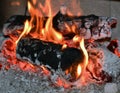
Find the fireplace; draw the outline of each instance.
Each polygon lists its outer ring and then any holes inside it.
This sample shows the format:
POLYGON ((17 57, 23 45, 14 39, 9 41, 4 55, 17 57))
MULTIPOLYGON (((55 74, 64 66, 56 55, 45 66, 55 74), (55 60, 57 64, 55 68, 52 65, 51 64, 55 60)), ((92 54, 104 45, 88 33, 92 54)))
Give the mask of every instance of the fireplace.
POLYGON ((41 79, 46 82, 50 87, 55 88, 53 87, 64 88, 60 91, 68 91, 65 89, 75 89, 73 88, 81 89, 90 85, 95 86, 104 86, 105 93, 111 86, 115 87, 114 91, 118 91, 117 84, 112 82, 119 81, 119 60, 120 55, 119 46, 119 40, 112 38, 112 31, 116 26, 118 20, 114 17, 108 17, 93 15, 88 15, 84 16, 78 13, 80 15, 72 15, 65 5, 60 6, 59 12, 52 16, 50 5, 50 0, 46 2, 44 6, 38 3, 39 9, 35 7, 37 0, 28 1, 28 11, 30 12, 30 16, 23 16, 19 15, 13 16, 4 24, 3 33, 6 38, 3 42, 1 48, 1 70, 8 72, 11 70, 15 73, 15 71, 21 72, 24 74, 28 74, 28 78, 32 76, 41 79), (49 14, 46 16, 44 15, 49 14), (115 61, 113 62, 110 61, 115 61))

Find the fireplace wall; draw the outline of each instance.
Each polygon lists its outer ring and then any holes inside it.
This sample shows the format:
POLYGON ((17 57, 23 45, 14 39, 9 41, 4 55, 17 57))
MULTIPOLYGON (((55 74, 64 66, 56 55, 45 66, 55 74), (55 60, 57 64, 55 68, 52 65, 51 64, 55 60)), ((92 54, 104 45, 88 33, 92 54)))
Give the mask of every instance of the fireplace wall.
MULTIPOLYGON (((120 28, 119 24, 120 26, 120 10, 119 6, 120 4, 120 0, 76 0, 77 4, 76 2, 77 5, 73 8, 71 2, 74 0, 51 0, 52 2, 52 6, 55 13, 59 10, 59 6, 64 3, 66 3, 67 7, 69 7, 70 10, 75 14, 79 11, 81 11, 81 14, 86 15, 90 14, 94 14, 100 16, 112 16, 117 18, 118 22, 117 28, 114 30, 113 37, 119 37, 119 34, 118 33, 120 28)), ((26 4, 27 0, 1 0, 0 5, 0 26, 1 28, 3 24, 10 16, 15 15, 24 15, 25 9, 26 4)), ((40 2, 44 3, 45 0, 39 0, 40 2)))

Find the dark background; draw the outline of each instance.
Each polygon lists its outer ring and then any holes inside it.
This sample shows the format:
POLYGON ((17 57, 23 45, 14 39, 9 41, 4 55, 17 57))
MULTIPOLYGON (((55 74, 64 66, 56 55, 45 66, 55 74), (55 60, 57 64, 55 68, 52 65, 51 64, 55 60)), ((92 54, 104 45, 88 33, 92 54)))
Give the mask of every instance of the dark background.
POLYGON ((11 16, 14 15, 18 15, 16 14, 21 15, 22 14, 23 16, 25 9, 25 5, 27 0, 0 0, 0 27, 2 27, 4 22, 11 16))

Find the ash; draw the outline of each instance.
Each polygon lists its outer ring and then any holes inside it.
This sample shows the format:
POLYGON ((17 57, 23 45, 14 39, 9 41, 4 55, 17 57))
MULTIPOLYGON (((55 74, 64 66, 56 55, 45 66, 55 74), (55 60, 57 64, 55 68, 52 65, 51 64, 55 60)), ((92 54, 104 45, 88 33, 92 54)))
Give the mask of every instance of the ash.
POLYGON ((7 71, 3 70, 0 71, 0 93, 120 93, 120 82, 118 82, 120 78, 120 76, 117 80, 116 78, 116 82, 108 83, 107 83, 104 85, 99 85, 101 86, 97 85, 91 84, 85 87, 79 88, 71 88, 65 89, 62 87, 56 87, 52 85, 47 78, 44 78, 37 75, 36 74, 28 73, 18 70, 17 71, 13 69, 11 69, 7 71), (110 90, 114 92, 107 92, 105 91, 110 90), (110 88, 112 87, 116 87, 114 89, 110 88))
MULTIPOLYGON (((113 79, 113 81, 112 82, 98 85, 96 84, 90 84, 86 86, 80 87, 81 88, 74 87, 70 88, 58 87, 54 85, 53 84, 49 79, 47 76, 43 76, 40 74, 39 73, 25 72, 14 66, 9 69, 2 69, 5 67, 2 67, 0 69, 0 93, 120 93, 120 62, 120 58, 119 58, 115 55, 107 50, 104 46, 100 47, 101 48, 105 55, 104 62, 105 62, 103 66, 104 71, 105 71, 111 75, 112 75, 113 79)), ((0 53, 0 63, 3 66, 6 64, 7 64, 6 59, 0 53)), ((1 44, 4 39, 5 39, 2 34, 0 37, 0 42, 1 44)))

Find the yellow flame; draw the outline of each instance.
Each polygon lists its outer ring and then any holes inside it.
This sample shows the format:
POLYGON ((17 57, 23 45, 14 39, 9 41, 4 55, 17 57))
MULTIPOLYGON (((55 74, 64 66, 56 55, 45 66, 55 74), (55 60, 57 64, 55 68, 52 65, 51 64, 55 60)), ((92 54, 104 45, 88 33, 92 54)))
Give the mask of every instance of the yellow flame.
POLYGON ((23 31, 16 42, 16 45, 18 43, 21 38, 25 35, 27 35, 30 31, 32 27, 32 26, 28 20, 26 20, 24 30, 23 31))
POLYGON ((46 2, 45 6, 46 4, 45 8, 48 7, 49 11, 48 16, 49 14, 49 17, 46 23, 45 28, 46 29, 42 29, 42 33, 44 33, 43 36, 44 39, 50 41, 59 42, 60 43, 61 42, 63 38, 62 34, 61 34, 53 29, 52 23, 52 19, 53 19, 51 7, 50 2, 50 0, 47 2, 46 2))
POLYGON ((88 53, 86 49, 85 48, 84 42, 84 38, 82 38, 80 43, 80 47, 83 52, 85 57, 84 60, 84 69, 85 69, 88 63, 88 53))
POLYGON ((62 46, 62 50, 63 49, 67 48, 67 44, 63 44, 62 46))
POLYGON ((75 42, 79 42, 80 41, 80 37, 76 35, 73 37, 73 41, 75 42))
POLYGON ((81 65, 79 64, 77 68, 77 78, 81 75, 82 69, 81 65))

